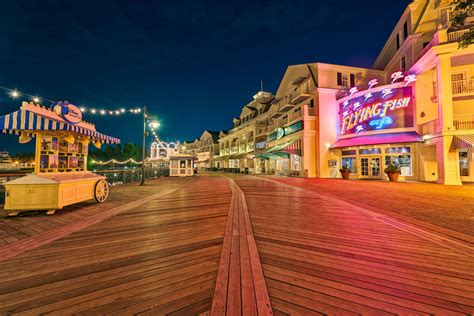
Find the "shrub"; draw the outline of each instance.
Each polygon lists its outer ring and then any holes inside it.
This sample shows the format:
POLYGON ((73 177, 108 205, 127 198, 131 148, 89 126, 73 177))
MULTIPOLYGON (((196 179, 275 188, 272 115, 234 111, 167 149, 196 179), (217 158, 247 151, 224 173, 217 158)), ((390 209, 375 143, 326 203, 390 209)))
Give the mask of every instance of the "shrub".
POLYGON ((398 165, 394 164, 390 164, 390 165, 386 167, 384 171, 385 171, 386 174, 391 173, 400 173, 400 167, 398 165))

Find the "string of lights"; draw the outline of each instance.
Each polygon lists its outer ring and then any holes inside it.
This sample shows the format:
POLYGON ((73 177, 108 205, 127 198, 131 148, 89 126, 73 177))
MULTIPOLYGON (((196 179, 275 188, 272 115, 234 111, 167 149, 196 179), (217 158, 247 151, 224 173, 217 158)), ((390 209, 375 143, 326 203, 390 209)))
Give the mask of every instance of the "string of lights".
POLYGON ((142 164, 142 162, 139 162, 133 159, 134 158, 129 158, 128 160, 122 161, 118 161, 114 159, 112 159, 108 161, 103 162, 101 161, 92 160, 91 162, 94 164, 100 165, 115 164, 124 164, 131 163, 139 165, 137 164, 142 164))
MULTIPOLYGON (((83 114, 87 114, 107 115, 116 116, 128 113, 137 114, 141 113, 142 111, 141 107, 129 108, 123 108, 113 109, 101 107, 87 107, 83 105, 80 105, 79 108, 83 114)), ((16 99, 21 97, 25 97, 34 103, 39 104, 42 102, 48 102, 53 104, 58 102, 47 98, 43 98, 39 96, 26 93, 20 91, 16 89, 12 89, 4 86, 0 86, 0 90, 5 91, 11 98, 16 99)))

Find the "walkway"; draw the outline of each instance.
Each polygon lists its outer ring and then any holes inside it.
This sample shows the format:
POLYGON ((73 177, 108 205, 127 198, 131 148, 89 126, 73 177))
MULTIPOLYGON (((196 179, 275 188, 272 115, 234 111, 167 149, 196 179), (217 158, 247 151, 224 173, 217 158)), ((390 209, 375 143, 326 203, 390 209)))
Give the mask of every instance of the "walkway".
POLYGON ((474 265, 472 248, 442 239, 378 214, 354 207, 349 204, 315 192, 256 177, 239 177, 236 181, 245 194, 268 290, 275 313, 300 314, 371 314, 375 315, 396 314, 425 315, 429 314, 444 315, 465 315, 474 313, 474 265))
MULTIPOLYGON (((355 314, 465 315, 474 313, 474 268, 472 247, 453 239, 403 223, 398 220, 305 188, 256 177, 233 175, 231 179, 218 176, 187 179, 162 179, 160 183, 143 188, 131 187, 121 193, 128 194, 128 203, 104 204, 108 208, 32 235, 0 246, 0 314, 110 314, 119 315, 142 314, 156 315, 165 314, 183 315, 208 314, 218 315, 355 314)), ((45 217, 32 217, 23 222, 26 227, 40 222, 45 217)))

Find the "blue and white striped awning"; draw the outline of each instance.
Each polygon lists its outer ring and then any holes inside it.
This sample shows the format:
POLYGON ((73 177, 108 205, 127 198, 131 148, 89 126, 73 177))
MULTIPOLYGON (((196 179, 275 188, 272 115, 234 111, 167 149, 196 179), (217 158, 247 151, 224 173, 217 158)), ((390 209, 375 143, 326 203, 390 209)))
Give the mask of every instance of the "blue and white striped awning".
POLYGON ((108 136, 89 129, 84 128, 63 122, 44 117, 28 110, 19 110, 17 111, 0 117, 0 132, 8 134, 14 134, 18 135, 22 132, 26 132, 32 136, 35 131, 69 131, 77 134, 89 136, 94 139, 99 139, 102 143, 113 144, 120 144, 120 139, 108 136))

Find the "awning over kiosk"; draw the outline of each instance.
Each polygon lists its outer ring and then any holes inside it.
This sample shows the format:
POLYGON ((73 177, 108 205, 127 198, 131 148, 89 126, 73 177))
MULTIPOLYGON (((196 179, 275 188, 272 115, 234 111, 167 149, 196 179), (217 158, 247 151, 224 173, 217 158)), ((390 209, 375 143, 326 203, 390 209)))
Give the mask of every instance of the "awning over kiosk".
POLYGON ((343 139, 341 139, 331 146, 332 149, 358 146, 367 145, 390 144, 397 143, 401 143, 422 142, 422 137, 415 132, 400 132, 402 133, 381 134, 375 135, 361 136, 343 139))
MULTIPOLYGON (((18 135, 22 132, 27 132, 30 136, 34 136, 34 131, 68 131, 100 140, 100 142, 110 144, 120 144, 120 139, 108 136, 100 133, 94 130, 67 123, 58 116, 55 120, 52 115, 47 117, 38 114, 26 109, 21 109, 14 112, 0 117, 0 132, 7 134, 14 134, 18 135)), ((43 111, 48 111, 50 110, 43 109, 43 111)))
POLYGON ((453 137, 453 139, 452 148, 455 150, 463 149, 474 148, 474 135, 472 134, 470 135, 458 135, 453 137))

